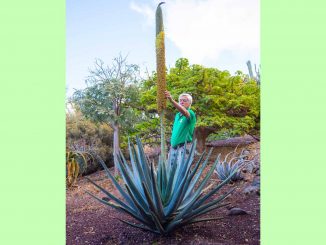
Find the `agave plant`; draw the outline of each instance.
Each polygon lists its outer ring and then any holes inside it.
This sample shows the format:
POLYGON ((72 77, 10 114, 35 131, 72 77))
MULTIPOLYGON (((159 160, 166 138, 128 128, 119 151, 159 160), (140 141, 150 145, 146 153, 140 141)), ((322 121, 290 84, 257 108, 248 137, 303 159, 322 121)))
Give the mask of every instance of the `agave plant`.
POLYGON ((118 157, 118 166, 125 186, 120 185, 100 158, 98 159, 105 170, 107 175, 120 193, 122 198, 118 198, 91 180, 87 179, 106 195, 105 199, 98 197, 89 192, 86 192, 105 205, 112 207, 131 216, 140 223, 135 224, 125 220, 120 220, 129 225, 159 234, 166 234, 174 230, 179 227, 192 223, 216 219, 218 218, 197 218, 210 211, 228 205, 224 200, 233 190, 227 192, 215 200, 209 199, 218 191, 232 178, 232 174, 226 179, 218 185, 211 189, 206 191, 205 188, 218 162, 218 158, 213 164, 202 180, 200 179, 208 162, 212 149, 206 155, 205 151, 199 158, 197 162, 193 164, 196 142, 192 144, 189 155, 186 159, 185 150, 179 162, 163 161, 164 158, 160 156, 156 167, 145 155, 141 141, 137 137, 135 146, 129 142, 130 163, 128 163, 120 151, 118 157))
POLYGON ((215 172, 220 180, 230 179, 229 178, 229 176, 233 175, 232 176, 230 180, 232 181, 236 181, 241 179, 241 169, 252 161, 253 160, 246 160, 248 156, 244 148, 239 155, 236 152, 237 146, 234 151, 230 152, 225 156, 224 160, 220 160, 220 157, 218 157, 218 162, 216 167, 215 172))
POLYGON ((214 163, 202 179, 200 178, 203 174, 204 170, 207 165, 212 149, 207 154, 204 152, 195 164, 194 157, 196 146, 196 140, 192 145, 188 157, 184 150, 181 158, 166 159, 164 123, 164 113, 166 106, 166 99, 164 95, 164 90, 166 89, 164 43, 164 36, 161 3, 157 6, 156 16, 156 41, 158 88, 157 100, 161 123, 161 153, 156 167, 152 161, 151 163, 145 154, 142 144, 139 138, 136 139, 136 145, 129 142, 130 163, 128 163, 120 150, 117 155, 118 161, 116 163, 121 174, 124 185, 122 187, 110 172, 104 162, 97 156, 98 160, 106 171, 107 175, 120 193, 121 199, 115 196, 91 180, 87 179, 106 195, 106 197, 100 198, 89 192, 86 192, 100 202, 106 205, 114 208, 129 215, 139 222, 137 224, 124 220, 119 219, 125 223, 134 227, 160 234, 166 234, 174 230, 179 227, 192 223, 218 219, 216 218, 198 218, 210 211, 228 205, 224 200, 231 194, 232 190, 225 193, 215 200, 209 199, 230 180, 237 169, 226 179, 213 188, 207 191, 207 184, 218 162, 218 158, 214 163))
POLYGON ((92 154, 88 153, 88 152, 71 150, 66 152, 66 183, 68 187, 72 186, 76 183, 77 177, 81 174, 86 170, 88 161, 92 159, 94 159, 93 158, 92 154))

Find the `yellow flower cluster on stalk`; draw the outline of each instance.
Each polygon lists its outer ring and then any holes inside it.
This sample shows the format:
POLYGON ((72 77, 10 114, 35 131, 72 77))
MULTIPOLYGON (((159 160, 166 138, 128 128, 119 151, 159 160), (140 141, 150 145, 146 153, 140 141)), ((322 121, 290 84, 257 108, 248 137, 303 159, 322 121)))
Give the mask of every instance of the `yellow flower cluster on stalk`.
POLYGON ((161 31, 156 37, 156 49, 157 69, 157 105, 158 113, 161 113, 166 107, 166 98, 164 92, 166 89, 166 81, 165 60, 165 52, 164 35, 164 31, 161 31))
POLYGON ((162 11, 160 5, 164 3, 165 2, 161 2, 158 6, 156 12, 156 54, 157 76, 157 105, 158 113, 161 114, 162 112, 166 107, 166 98, 164 94, 164 92, 166 89, 166 79, 165 58, 165 53, 164 32, 163 22, 162 11))
POLYGON ((165 50, 164 35, 164 31, 162 11, 160 5, 165 2, 162 2, 158 4, 156 11, 156 54, 157 76, 157 106, 158 112, 160 116, 161 140, 161 155, 164 162, 165 162, 166 154, 165 130, 164 121, 165 123, 164 117, 166 105, 166 98, 164 92, 166 89, 166 80, 165 57, 165 50))

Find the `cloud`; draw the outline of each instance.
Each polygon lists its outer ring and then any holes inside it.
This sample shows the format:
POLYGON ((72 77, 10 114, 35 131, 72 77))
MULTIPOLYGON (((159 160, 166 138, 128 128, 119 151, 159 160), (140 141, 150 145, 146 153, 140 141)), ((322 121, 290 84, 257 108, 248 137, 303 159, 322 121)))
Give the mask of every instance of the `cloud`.
POLYGON ((138 4, 134 2, 131 2, 129 6, 130 6, 131 9, 141 14, 145 17, 146 21, 146 25, 151 26, 153 26, 155 22, 155 10, 151 5, 151 7, 147 5, 143 4, 138 4))
MULTIPOLYGON (((253 57, 259 58, 260 42, 260 0, 255 0, 172 0, 161 6, 163 9, 166 37, 181 51, 182 56, 190 59, 191 63, 202 63, 206 60, 217 60, 227 53, 237 60, 242 56, 253 57)), ((132 9, 142 14, 146 17, 146 21, 154 23, 154 13, 158 1, 153 1, 153 6, 132 4, 132 9)))

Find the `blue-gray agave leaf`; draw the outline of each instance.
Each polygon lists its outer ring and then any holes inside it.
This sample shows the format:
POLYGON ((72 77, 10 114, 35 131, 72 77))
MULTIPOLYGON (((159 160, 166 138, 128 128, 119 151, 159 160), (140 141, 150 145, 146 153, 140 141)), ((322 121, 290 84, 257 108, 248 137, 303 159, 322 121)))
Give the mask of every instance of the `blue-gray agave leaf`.
POLYGON ((231 191, 219 196, 216 200, 212 200, 212 196, 231 180, 238 170, 238 166, 233 166, 230 169, 231 173, 225 177, 223 181, 206 193, 205 188, 211 176, 220 160, 220 155, 209 168, 207 173, 203 170, 209 165, 208 161, 212 151, 211 149, 208 154, 203 153, 195 163, 194 160, 194 155, 196 147, 196 141, 194 141, 188 155, 183 151, 182 157, 177 159, 175 163, 171 163, 171 159, 160 157, 157 166, 149 162, 139 138, 136 138, 136 146, 129 142, 130 163, 126 160, 120 151, 118 155, 118 168, 121 174, 124 184, 124 188, 117 182, 103 162, 104 161, 100 161, 108 176, 123 197, 120 199, 91 180, 88 180, 97 187, 110 201, 105 201, 89 192, 89 194, 97 200, 104 204, 129 215, 140 223, 135 224, 128 221, 120 220, 123 222, 134 227, 160 234, 166 234, 173 231, 177 228, 191 223, 212 220, 212 218, 197 218, 211 211, 228 205, 224 201, 231 193, 231 191), (204 178, 199 178, 205 173, 204 178))

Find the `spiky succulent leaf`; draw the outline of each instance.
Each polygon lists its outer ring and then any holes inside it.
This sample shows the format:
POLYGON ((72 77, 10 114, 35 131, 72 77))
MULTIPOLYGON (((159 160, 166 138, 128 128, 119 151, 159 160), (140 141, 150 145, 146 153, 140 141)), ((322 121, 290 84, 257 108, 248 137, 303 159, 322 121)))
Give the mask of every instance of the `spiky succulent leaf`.
POLYGON ((168 233, 179 227, 198 221, 205 221, 205 219, 198 219, 198 217, 203 215, 210 211, 227 205, 224 201, 232 191, 220 196, 214 200, 209 199, 215 194, 229 181, 238 169, 234 170, 231 175, 214 188, 207 193, 204 190, 220 158, 219 156, 211 167, 208 172, 202 180, 199 176, 203 174, 203 170, 207 163, 212 150, 206 156, 203 154, 196 163, 193 163, 194 154, 196 146, 196 140, 192 145, 189 156, 184 155, 179 159, 172 166, 168 165, 170 159, 165 160, 165 163, 161 158, 159 163, 155 166, 154 164, 149 165, 140 141, 137 137, 137 145, 129 144, 130 160, 129 164, 122 154, 119 154, 118 165, 122 178, 125 182, 125 190, 120 186, 105 165, 103 167, 107 172, 108 176, 120 192, 124 200, 119 199, 112 194, 97 184, 90 180, 93 184, 105 194, 111 200, 108 202, 103 200, 90 193, 88 193, 102 203, 116 209, 121 212, 125 212, 142 224, 135 224, 123 221, 123 222, 138 228, 157 233, 164 234, 168 233), (135 184, 140 182, 141 186, 135 184))
POLYGON ((242 150, 240 154, 237 154, 236 150, 237 150, 237 146, 236 149, 228 153, 222 161, 219 161, 216 167, 215 171, 219 179, 223 181, 223 180, 228 179, 231 174, 232 174, 231 182, 232 181, 236 181, 241 179, 241 172, 240 170, 247 164, 251 163, 253 161, 245 160, 248 156, 248 155, 244 153, 245 149, 242 150))

